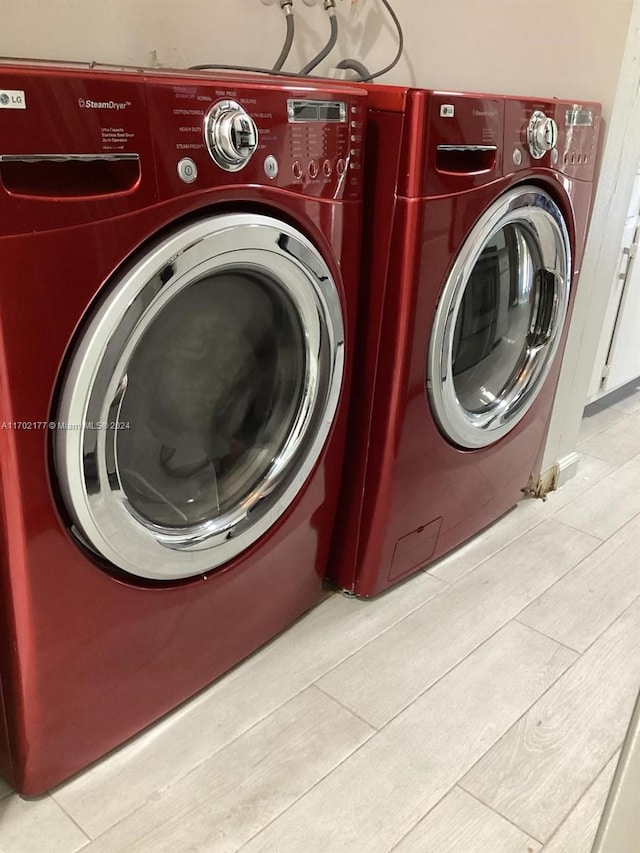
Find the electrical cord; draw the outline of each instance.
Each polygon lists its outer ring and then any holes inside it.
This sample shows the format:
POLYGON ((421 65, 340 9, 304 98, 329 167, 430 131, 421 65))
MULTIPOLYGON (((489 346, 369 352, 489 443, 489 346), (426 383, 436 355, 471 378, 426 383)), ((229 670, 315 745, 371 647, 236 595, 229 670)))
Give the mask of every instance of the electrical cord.
POLYGON ((300 76, 306 76, 320 64, 330 53, 336 45, 338 37, 338 23, 335 8, 335 0, 325 0, 324 7, 329 14, 331 31, 329 40, 321 51, 300 70, 300 76))
POLYGON ((285 41, 280 54, 272 69, 274 73, 280 72, 288 57, 294 40, 295 28, 295 24, 292 4, 292 0, 281 0, 281 5, 286 17, 286 34, 285 41))

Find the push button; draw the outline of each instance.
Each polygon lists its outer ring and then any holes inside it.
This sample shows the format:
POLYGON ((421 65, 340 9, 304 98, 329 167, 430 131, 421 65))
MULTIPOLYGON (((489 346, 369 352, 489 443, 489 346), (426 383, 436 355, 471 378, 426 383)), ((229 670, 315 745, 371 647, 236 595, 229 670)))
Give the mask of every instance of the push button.
POLYGON ((196 180, 198 173, 197 167, 194 161, 190 158, 183 158, 178 162, 177 169, 179 178, 184 182, 188 184, 192 183, 196 180))
POLYGON ((338 174, 341 175, 345 172, 346 164, 345 160, 341 157, 337 162, 336 167, 338 174))
POLYGON ((269 155, 265 158, 264 165, 264 170, 267 177, 274 180, 277 176, 279 171, 279 167, 277 159, 273 155, 269 155))
POLYGON ((308 171, 311 178, 314 179, 318 177, 319 171, 319 163, 315 160, 310 160, 308 167, 308 171))
POLYGON ((326 178, 331 177, 333 168, 330 160, 326 159, 323 163, 323 173, 326 178))
POLYGON ((296 179, 301 179, 303 175, 303 170, 302 166, 298 160, 293 163, 292 170, 293 174, 296 179))

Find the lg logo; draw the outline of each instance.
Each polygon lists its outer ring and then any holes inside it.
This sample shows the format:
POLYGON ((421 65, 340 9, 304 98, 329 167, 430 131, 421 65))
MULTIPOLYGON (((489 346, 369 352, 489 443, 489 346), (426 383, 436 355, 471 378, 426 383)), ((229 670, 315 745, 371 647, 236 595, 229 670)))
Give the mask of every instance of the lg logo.
POLYGON ((20 90, 0 90, 0 109, 26 109, 26 100, 24 91, 20 90))

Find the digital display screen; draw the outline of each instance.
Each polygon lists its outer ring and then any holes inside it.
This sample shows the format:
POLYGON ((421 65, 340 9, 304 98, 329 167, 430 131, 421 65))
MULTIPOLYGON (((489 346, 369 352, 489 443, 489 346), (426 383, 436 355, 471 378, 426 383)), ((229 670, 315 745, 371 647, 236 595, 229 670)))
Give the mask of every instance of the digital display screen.
POLYGON ((346 121, 347 113, 346 103, 342 102, 305 100, 288 100, 288 116, 290 122, 334 122, 338 123, 346 121))
POLYGON ((338 103, 323 103, 318 106, 319 119, 324 121, 339 122, 343 120, 344 110, 344 106, 338 103))
POLYGON ((593 126, 594 116, 592 110, 575 108, 577 109, 573 109, 567 110, 565 114, 565 122, 566 126, 570 126, 589 127, 593 126))
POLYGON ((318 109, 317 105, 308 103, 299 103, 294 106, 294 112, 293 119, 296 121, 318 121, 318 109))

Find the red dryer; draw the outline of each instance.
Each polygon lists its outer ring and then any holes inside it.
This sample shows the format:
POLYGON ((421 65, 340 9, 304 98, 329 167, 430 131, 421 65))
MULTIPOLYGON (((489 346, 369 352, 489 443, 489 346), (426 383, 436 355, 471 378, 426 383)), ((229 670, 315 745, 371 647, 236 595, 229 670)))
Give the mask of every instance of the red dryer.
POLYGON ((394 87, 370 87, 366 135, 367 157, 359 340, 343 495, 331 569, 335 582, 360 596, 372 596, 452 550, 514 506, 526 489, 547 432, 580 267, 591 204, 600 120, 599 104, 427 91, 394 87))
POLYGON ((20 793, 38 794, 97 758, 194 693, 312 607, 320 597, 341 479, 357 297, 362 174, 360 149, 349 137, 363 133, 366 92, 338 84, 44 64, 0 65, 0 255, 3 267, 0 282, 0 772, 20 793))

